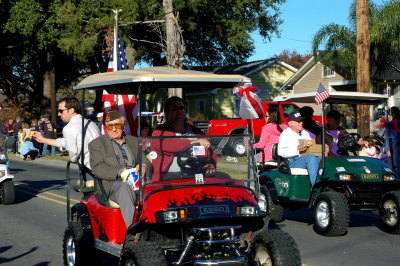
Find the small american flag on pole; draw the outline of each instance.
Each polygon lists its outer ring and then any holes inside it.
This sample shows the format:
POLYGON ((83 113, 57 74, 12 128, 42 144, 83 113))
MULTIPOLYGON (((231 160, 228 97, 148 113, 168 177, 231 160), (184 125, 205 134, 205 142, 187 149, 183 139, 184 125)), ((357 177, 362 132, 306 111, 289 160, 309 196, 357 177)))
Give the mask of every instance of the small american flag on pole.
POLYGON ((324 88, 322 84, 320 83, 317 91, 315 97, 315 104, 319 104, 325 100, 330 96, 328 91, 324 88))
MULTIPOLYGON (((106 129, 105 125, 106 113, 111 110, 119 110, 121 114, 125 117, 127 121, 127 125, 125 127, 125 133, 128 135, 132 135, 137 136, 138 126, 137 115, 138 117, 138 111, 136 95, 124 95, 110 94, 105 90, 103 90, 103 98, 102 96, 104 114, 103 117, 103 122, 102 133, 105 133, 107 129, 106 129)), ((117 45, 114 45, 115 40, 113 40, 113 44, 111 50, 111 54, 108 66, 107 72, 110 72, 122 70, 127 70, 128 66, 123 42, 121 36, 121 34, 118 30, 118 36, 117 45), (114 52, 115 46, 117 51, 114 52), (114 55, 116 55, 116 59, 115 61, 114 55)), ((116 32, 117 30, 115 27, 114 29, 116 32)))

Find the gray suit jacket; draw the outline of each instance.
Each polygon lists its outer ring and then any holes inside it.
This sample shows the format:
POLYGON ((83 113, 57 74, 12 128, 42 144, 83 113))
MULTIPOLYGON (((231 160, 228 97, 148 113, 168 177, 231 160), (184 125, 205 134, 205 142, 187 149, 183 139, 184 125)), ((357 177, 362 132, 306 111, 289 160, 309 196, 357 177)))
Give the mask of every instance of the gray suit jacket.
MULTIPOLYGON (((108 196, 110 190, 113 183, 118 180, 118 174, 123 167, 118 163, 111 141, 111 138, 106 134, 104 134, 89 143, 90 161, 91 169, 93 174, 97 177, 103 180, 103 185, 108 196)), ((128 146, 131 151, 136 164, 138 164, 139 138, 135 137, 126 135, 126 142, 128 146)), ((150 165, 150 163, 142 151, 142 162, 146 164, 146 165, 150 165)))

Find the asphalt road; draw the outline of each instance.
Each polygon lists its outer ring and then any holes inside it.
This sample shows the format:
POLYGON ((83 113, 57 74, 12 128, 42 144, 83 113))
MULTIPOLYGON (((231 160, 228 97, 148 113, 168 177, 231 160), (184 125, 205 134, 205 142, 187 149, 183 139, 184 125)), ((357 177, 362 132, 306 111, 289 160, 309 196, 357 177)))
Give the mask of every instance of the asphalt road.
MULTIPOLYGON (((62 265, 62 243, 63 233, 66 226, 65 171, 66 162, 40 159, 28 162, 16 160, 11 160, 11 168, 15 176, 16 190, 16 203, 12 205, 0 205, 0 264, 21 266, 28 265, 44 266, 49 265, 62 265)), ((347 235, 340 237, 323 237, 316 234, 312 228, 312 216, 310 211, 302 210, 286 213, 287 220, 279 225, 284 230, 290 233, 296 241, 300 250, 303 264, 312 266, 337 265, 400 265, 400 236, 388 234, 382 231, 379 218, 376 214, 359 212, 352 214, 350 226, 347 235)), ((81 194, 73 192, 72 196, 73 200, 78 201, 81 194)), ((103 265, 114 265, 113 260, 108 260, 103 265)), ((77 175, 77 170, 72 172, 77 175)))

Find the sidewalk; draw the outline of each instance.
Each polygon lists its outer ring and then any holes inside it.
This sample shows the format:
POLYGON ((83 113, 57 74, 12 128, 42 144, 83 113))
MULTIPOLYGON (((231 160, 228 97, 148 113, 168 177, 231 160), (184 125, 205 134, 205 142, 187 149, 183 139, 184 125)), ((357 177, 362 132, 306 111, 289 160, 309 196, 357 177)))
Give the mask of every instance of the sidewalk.
MULTIPOLYGON (((10 160, 11 164, 11 168, 13 168, 12 166, 12 162, 14 161, 25 162, 31 164, 36 164, 48 166, 52 166, 66 169, 67 163, 68 162, 65 158, 61 159, 59 156, 59 159, 53 159, 49 156, 37 158, 35 160, 31 161, 32 160, 27 161, 21 160, 23 159, 15 154, 9 153, 8 156, 10 160)), ((78 166, 75 164, 71 164, 71 169, 78 169, 78 166)), ((68 158, 67 155, 66 158, 68 158)))

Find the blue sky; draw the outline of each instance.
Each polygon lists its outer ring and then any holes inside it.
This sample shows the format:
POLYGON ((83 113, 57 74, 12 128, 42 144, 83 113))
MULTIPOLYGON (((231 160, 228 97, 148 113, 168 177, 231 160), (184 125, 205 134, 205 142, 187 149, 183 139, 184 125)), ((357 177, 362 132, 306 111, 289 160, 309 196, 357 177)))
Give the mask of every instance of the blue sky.
MULTIPOLYGON (((348 18, 349 10, 352 0, 289 0, 281 6, 281 18, 285 21, 280 25, 281 38, 274 38, 269 42, 264 42, 260 36, 256 34, 252 35, 255 40, 256 48, 254 55, 247 60, 252 61, 266 59, 272 57, 276 54, 280 54, 285 49, 292 51, 296 51, 301 54, 304 54, 311 51, 311 41, 314 34, 324 25, 332 23, 349 26, 349 22, 348 18)), ((373 0, 377 4, 382 4, 385 0, 373 0)))

